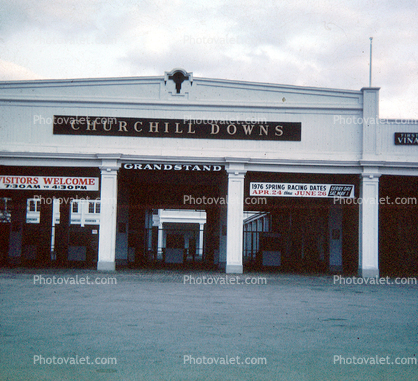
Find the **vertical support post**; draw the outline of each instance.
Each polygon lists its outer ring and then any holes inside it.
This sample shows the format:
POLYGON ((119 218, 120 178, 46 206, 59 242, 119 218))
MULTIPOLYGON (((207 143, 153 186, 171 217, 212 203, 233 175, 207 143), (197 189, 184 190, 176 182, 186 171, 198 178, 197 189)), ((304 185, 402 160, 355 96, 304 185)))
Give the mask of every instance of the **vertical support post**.
POLYGON ((227 171, 228 175, 228 194, 227 217, 227 242, 226 265, 226 273, 243 273, 243 219, 244 197, 244 180, 246 171, 244 169, 244 164, 231 166, 227 171))
POLYGON ((9 250, 9 257, 8 259, 11 264, 17 264, 21 262, 23 233, 24 228, 26 219, 26 198, 17 196, 13 198, 13 208, 11 212, 12 224, 10 237, 9 250))
POLYGON ((204 232, 204 225, 205 224, 201 223, 199 225, 199 237, 198 252, 198 256, 202 257, 203 255, 203 250, 204 232))
POLYGON ((163 224, 161 221, 158 226, 158 235, 157 254, 157 259, 162 259, 163 257, 163 242, 164 238, 163 235, 164 231, 163 228, 163 224))
POLYGON ((115 271, 116 234, 117 212, 117 171, 119 167, 116 159, 103 159, 101 168, 101 210, 100 219, 99 242, 99 248, 97 270, 104 271, 115 271))
POLYGON ((56 241, 57 265, 60 266, 64 266, 68 259, 69 243, 70 225, 71 207, 71 203, 60 203, 60 223, 56 227, 56 241))
POLYGON ((38 250, 36 259, 39 265, 44 266, 49 266, 51 263, 51 246, 52 228, 53 208, 53 204, 48 202, 41 203, 40 218, 40 233, 38 250))
POLYGON ((129 189, 124 183, 120 184, 121 188, 118 192, 117 224, 116 243, 116 247, 115 256, 116 262, 122 265, 128 265, 128 243, 129 221, 129 189))
POLYGON ((359 214, 359 276, 364 277, 379 277, 378 241, 379 237, 378 232, 379 224, 378 220, 379 216, 379 207, 378 203, 379 199, 379 174, 375 173, 363 173, 362 176, 360 186, 360 198, 361 200, 359 214))
MULTIPOLYGON (((218 237, 218 248, 215 248, 214 255, 214 263, 218 265, 219 269, 224 270, 226 269, 227 245, 227 212, 228 206, 224 204, 220 204, 218 207, 217 221, 218 237)), ((227 200, 228 188, 228 179, 226 175, 221 184, 220 189, 220 193, 225 200, 227 200)))
POLYGON ((219 226, 220 206, 215 207, 206 208, 207 221, 206 219, 206 230, 204 236, 205 237, 204 244, 204 249, 205 257, 204 259, 206 263, 211 265, 215 264, 215 252, 219 254, 219 247, 220 239, 219 226))
POLYGON ((372 87, 372 43, 373 37, 370 37, 370 58, 369 75, 369 87, 372 87))
POLYGON ((330 207, 328 224, 329 234, 329 271, 334 272, 340 273, 343 271, 342 252, 342 205, 335 204, 330 207))

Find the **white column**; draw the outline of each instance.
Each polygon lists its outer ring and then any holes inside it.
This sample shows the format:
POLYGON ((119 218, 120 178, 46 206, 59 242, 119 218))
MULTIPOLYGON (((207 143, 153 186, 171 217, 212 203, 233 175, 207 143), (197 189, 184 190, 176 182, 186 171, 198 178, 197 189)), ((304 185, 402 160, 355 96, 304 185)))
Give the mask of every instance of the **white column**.
POLYGON ((379 237, 378 232, 379 225, 378 221, 379 213, 379 208, 378 204, 379 198, 379 173, 363 173, 361 178, 360 189, 359 221, 359 276, 364 277, 379 277, 379 272, 378 241, 379 237))
POLYGON ((246 171, 243 169, 245 165, 240 165, 238 169, 230 167, 227 171, 228 173, 228 194, 227 217, 227 232, 226 273, 243 273, 243 219, 244 197, 244 180, 246 171))
POLYGON ((98 257, 97 270, 108 271, 115 271, 115 265, 116 238, 117 198, 117 171, 119 167, 116 159, 112 160, 102 160, 101 173, 101 208, 100 219, 99 242, 99 252, 98 257))

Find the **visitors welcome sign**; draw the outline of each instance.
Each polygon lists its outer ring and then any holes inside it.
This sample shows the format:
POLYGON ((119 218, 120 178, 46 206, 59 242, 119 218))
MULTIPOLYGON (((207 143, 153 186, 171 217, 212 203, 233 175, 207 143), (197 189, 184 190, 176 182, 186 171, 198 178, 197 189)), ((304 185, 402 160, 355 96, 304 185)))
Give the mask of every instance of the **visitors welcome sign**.
POLYGON ((0 178, 0 189, 12 189, 23 190, 27 189, 50 190, 78 190, 95 191, 99 190, 99 178, 93 177, 75 177, 53 176, 30 176, 8 175, 2 175, 0 178))

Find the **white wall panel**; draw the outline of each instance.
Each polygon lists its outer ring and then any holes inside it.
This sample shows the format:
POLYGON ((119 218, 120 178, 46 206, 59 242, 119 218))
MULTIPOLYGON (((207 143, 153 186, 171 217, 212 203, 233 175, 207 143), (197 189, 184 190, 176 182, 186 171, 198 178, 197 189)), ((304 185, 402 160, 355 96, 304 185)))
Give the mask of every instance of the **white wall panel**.
MULTIPOLYGON (((223 160, 227 158, 246 158, 253 160, 281 161, 358 162, 363 158, 363 124, 358 122, 363 116, 363 91, 339 90, 220 80, 200 79, 183 82, 181 94, 175 94, 174 84, 161 77, 140 78, 81 79, 73 80, 0 82, 0 150, 9 153, 92 155, 101 154, 118 154, 130 157, 200 158, 204 160, 223 160), (193 139, 53 135, 52 120, 54 115, 127 117, 181 119, 242 120, 258 120, 276 122, 302 122, 302 138, 301 142, 285 141, 261 141, 193 139)), ((381 124, 377 126, 372 149, 368 148, 367 159, 382 162, 417 162, 418 150, 413 146, 394 146, 394 132, 418 132, 418 123, 406 125, 381 124)), ((379 89, 369 89, 370 96, 378 99, 374 91, 379 89)), ((365 142, 369 142, 371 135, 367 135, 365 142)))

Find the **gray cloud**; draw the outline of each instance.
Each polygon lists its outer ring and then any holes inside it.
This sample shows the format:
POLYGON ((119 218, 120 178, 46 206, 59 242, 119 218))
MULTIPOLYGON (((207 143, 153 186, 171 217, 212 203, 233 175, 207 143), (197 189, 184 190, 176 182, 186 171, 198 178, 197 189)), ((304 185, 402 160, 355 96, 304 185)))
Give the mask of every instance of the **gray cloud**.
POLYGON ((180 66, 198 76, 310 86, 357 89, 368 85, 369 55, 369 37, 373 36, 373 84, 381 87, 382 113, 404 112, 410 115, 392 115, 418 118, 418 112, 415 108, 418 77, 418 28, 416 22, 416 1, 330 0, 288 2, 269 0, 262 2, 250 0, 214 0, 209 3, 203 1, 123 0, 37 0, 17 0, 13 2, 0 0, 0 41, 4 62, 11 63, 0 68, 2 77, 7 79, 7 67, 23 67, 14 71, 12 80, 19 75, 59 78, 77 77, 143 75, 161 75, 167 70, 180 66))

